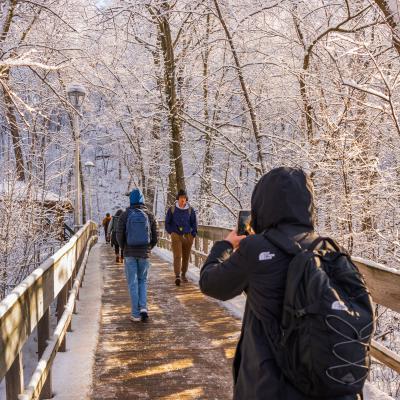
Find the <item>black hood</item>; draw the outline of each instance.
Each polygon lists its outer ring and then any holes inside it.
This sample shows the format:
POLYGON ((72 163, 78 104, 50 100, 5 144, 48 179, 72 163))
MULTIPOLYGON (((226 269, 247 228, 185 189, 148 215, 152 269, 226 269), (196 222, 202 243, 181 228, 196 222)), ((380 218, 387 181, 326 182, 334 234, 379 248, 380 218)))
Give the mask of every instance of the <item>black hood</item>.
POLYGON ((260 233, 268 228, 275 227, 280 224, 284 224, 301 225, 313 229, 314 225, 314 204, 312 184, 310 178, 301 169, 297 169, 285 167, 280 167, 272 170, 263 176, 256 185, 252 194, 251 203, 252 227, 256 233, 260 233))

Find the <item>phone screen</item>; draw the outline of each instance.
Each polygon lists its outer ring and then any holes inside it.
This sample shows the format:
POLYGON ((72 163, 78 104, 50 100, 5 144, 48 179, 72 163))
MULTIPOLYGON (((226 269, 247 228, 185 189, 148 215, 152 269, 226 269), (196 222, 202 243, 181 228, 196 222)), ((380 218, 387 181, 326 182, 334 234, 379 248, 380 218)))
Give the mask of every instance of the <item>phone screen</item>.
POLYGON ((237 229, 238 235, 248 235, 250 230, 251 215, 251 211, 249 210, 241 210, 240 212, 239 210, 238 220, 238 224, 237 229))

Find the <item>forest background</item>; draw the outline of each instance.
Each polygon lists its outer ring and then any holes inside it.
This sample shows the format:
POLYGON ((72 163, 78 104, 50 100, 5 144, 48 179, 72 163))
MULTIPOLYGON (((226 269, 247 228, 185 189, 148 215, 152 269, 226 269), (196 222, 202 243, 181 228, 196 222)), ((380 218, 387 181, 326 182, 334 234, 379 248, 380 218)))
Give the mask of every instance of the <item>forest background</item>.
MULTIPOLYGON (((125 192, 136 186, 143 189, 149 207, 162 219, 166 208, 173 202, 177 188, 186 188, 201 224, 233 227, 239 209, 248 208, 253 187, 261 175, 277 165, 301 167, 311 175, 316 193, 318 230, 337 239, 353 254, 382 263, 392 268, 400 268, 400 26, 399 1, 395 0, 291 0, 0 0, 0 300, 62 242, 57 227, 57 213, 43 205, 48 198, 61 202, 74 198, 74 150, 77 137, 72 128, 75 110, 67 99, 66 88, 73 81, 85 86, 87 94, 80 117, 81 174, 84 220, 88 219, 88 196, 92 199, 93 217, 98 223, 105 214, 127 206, 125 192), (83 165, 91 160, 96 166, 91 174, 83 165)), ((379 329, 398 333, 400 324, 398 317, 383 311, 387 315, 379 329)), ((400 397, 399 377, 390 375, 384 386, 387 392, 400 397)), ((399 351, 400 345, 388 335, 392 348, 399 351)))

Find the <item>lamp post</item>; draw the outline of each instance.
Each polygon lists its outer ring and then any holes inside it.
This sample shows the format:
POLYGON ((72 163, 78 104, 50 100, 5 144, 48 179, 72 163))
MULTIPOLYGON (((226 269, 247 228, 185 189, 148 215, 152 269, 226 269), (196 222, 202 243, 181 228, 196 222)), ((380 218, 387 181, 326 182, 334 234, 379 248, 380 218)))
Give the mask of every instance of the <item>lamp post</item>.
POLYGON ((81 113, 81 109, 84 99, 86 95, 86 91, 84 87, 78 84, 72 84, 67 87, 67 92, 69 100, 74 109, 72 121, 75 141, 75 160, 74 164, 75 182, 75 200, 74 221, 75 229, 78 230, 81 225, 81 195, 80 172, 79 166, 80 164, 80 152, 79 145, 80 137, 79 116, 81 113))
POLYGON ((85 164, 86 170, 87 168, 89 178, 88 181, 88 188, 89 206, 89 219, 92 220, 92 205, 91 186, 91 171, 95 166, 94 162, 88 161, 85 164))

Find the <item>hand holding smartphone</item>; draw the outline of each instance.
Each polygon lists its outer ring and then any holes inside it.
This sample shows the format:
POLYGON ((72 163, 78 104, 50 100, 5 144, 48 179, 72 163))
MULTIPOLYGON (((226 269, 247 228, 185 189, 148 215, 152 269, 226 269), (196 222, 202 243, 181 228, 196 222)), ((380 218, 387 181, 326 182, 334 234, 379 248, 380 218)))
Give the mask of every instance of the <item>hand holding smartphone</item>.
POLYGON ((251 211, 249 210, 240 210, 239 213, 238 218, 237 229, 237 233, 239 236, 242 235, 249 235, 251 231, 251 211))
POLYGON ((244 239, 248 235, 252 232, 251 225, 250 226, 251 218, 251 211, 247 210, 241 210, 239 213, 237 226, 236 229, 230 232, 225 239, 227 241, 231 243, 234 249, 238 248, 240 241, 244 239))

